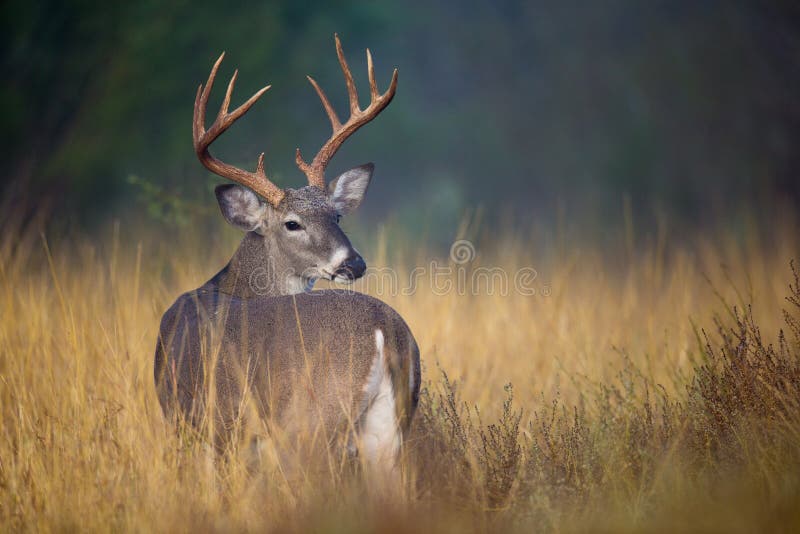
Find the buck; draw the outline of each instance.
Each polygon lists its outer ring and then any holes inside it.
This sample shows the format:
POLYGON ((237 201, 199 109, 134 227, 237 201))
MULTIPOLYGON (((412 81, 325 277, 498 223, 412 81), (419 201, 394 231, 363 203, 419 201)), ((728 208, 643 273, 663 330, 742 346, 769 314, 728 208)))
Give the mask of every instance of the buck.
POLYGON ((262 88, 236 110, 227 112, 238 71, 233 74, 218 115, 209 129, 205 128, 206 106, 224 52, 212 68, 207 83, 198 88, 194 106, 193 137, 195 154, 207 169, 237 184, 219 185, 215 191, 223 217, 246 234, 228 264, 202 286, 179 297, 162 318, 155 356, 155 383, 162 410, 168 419, 185 421, 197 429, 210 428, 218 451, 247 437, 260 443, 272 438, 282 451, 343 451, 344 456, 360 458, 377 473, 395 473, 403 439, 417 404, 420 384, 419 350, 410 329, 396 311, 377 299, 350 290, 311 290, 318 278, 348 283, 364 275, 366 263, 339 226, 340 217, 354 210, 362 201, 375 169, 371 163, 348 170, 326 185, 325 168, 345 140, 385 109, 396 93, 397 69, 385 94, 378 92, 371 55, 367 49, 370 105, 361 110, 355 84, 337 36, 334 42, 349 96, 350 118, 343 124, 320 86, 310 77, 334 131, 310 163, 305 162, 298 147, 295 161, 309 182, 305 187, 281 189, 266 177, 263 152, 253 173, 223 162, 209 153, 209 146, 253 105, 271 86, 262 88))

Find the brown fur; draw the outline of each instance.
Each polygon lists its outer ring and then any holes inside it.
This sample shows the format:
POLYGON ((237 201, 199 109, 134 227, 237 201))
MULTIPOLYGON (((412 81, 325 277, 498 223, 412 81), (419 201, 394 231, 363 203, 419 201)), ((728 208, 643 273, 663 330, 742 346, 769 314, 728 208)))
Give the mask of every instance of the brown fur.
POLYGON ((327 290, 280 296, 257 296, 241 282, 247 278, 243 265, 256 265, 263 251, 258 236, 248 235, 230 265, 204 286, 181 296, 165 314, 162 320, 155 360, 155 381, 161 406, 168 417, 184 419, 199 430, 213 423, 215 442, 219 449, 230 445, 234 430, 251 414, 281 432, 285 439, 303 439, 311 433, 319 437, 320 445, 350 439, 344 429, 356 431, 362 408, 363 386, 375 357, 375 329, 380 328, 384 334, 387 360, 396 398, 396 409, 401 431, 406 431, 418 399, 420 376, 418 347, 407 325, 391 307, 374 298, 356 292, 327 290), (409 389, 409 375, 414 372, 414 387, 409 389), (215 410, 207 410, 208 402, 214 403, 215 410), (239 295, 225 292, 238 289, 239 295))

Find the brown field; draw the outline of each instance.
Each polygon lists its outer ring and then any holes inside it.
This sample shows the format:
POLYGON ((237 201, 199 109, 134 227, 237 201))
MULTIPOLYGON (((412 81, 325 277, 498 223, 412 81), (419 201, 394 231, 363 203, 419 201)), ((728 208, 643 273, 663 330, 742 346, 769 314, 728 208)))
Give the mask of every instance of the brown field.
POLYGON ((210 469, 202 442, 181 440, 163 421, 152 380, 153 353, 160 315, 180 293, 200 285, 223 265, 235 246, 235 234, 217 234, 209 245, 196 238, 165 239, 157 231, 117 226, 96 242, 80 235, 44 236, 31 227, 5 234, 0 247, 0 531, 83 530, 97 531, 290 530, 380 531, 479 530, 562 531, 799 531, 800 515, 800 294, 789 261, 800 258, 796 220, 790 219, 767 229, 751 224, 689 236, 658 234, 652 240, 623 232, 612 248, 565 238, 508 237, 492 243, 486 230, 463 228, 459 235, 475 242, 476 257, 463 265, 447 259, 447 251, 408 242, 389 248, 382 237, 357 243, 373 266, 397 266, 398 289, 380 289, 377 281, 358 288, 376 293, 404 315, 420 343, 426 386, 404 457, 408 485, 401 498, 377 498, 354 477, 333 473, 325 479, 290 485, 271 470, 253 476, 236 462, 210 469), (438 256, 440 266, 450 266, 451 291, 441 291, 423 278, 413 292, 403 292, 414 266, 428 266, 438 256), (459 275, 473 281, 478 267, 500 267, 509 277, 509 291, 458 289, 459 275), (535 294, 521 295, 510 279, 523 268, 536 269, 529 286, 535 294))

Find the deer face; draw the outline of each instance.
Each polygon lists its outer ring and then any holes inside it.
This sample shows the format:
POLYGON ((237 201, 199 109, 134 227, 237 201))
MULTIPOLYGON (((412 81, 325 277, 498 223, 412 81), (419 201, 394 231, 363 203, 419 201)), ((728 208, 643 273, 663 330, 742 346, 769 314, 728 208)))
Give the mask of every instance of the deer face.
POLYGON ((232 225, 263 238, 267 255, 263 260, 274 263, 280 292, 293 292, 307 288, 317 277, 346 282, 363 276, 366 267, 364 260, 352 246, 338 224, 339 217, 355 209, 360 203, 371 178, 373 167, 371 163, 347 171, 326 186, 325 169, 344 141, 383 111, 394 97, 397 86, 397 68, 393 72, 389 88, 382 94, 378 89, 371 55, 368 49, 366 54, 371 103, 365 108, 361 109, 356 87, 339 39, 335 36, 337 56, 345 79, 350 106, 350 118, 342 122, 321 87, 309 76, 309 81, 317 93, 331 124, 332 134, 309 163, 303 157, 298 147, 295 159, 297 166, 307 177, 309 186, 298 189, 281 189, 268 178, 265 172, 263 152, 259 157, 255 172, 246 171, 221 161, 210 154, 209 146, 236 121, 249 110, 271 86, 264 87, 233 111, 228 111, 237 73, 233 75, 220 109, 212 125, 207 130, 205 124, 206 107, 218 69, 224 57, 224 52, 212 68, 206 84, 197 88, 193 120, 193 144, 198 159, 210 171, 240 184, 220 186, 215 190, 223 215, 232 225))
POLYGON ((365 262, 339 226, 340 218, 354 210, 360 205, 370 181, 374 167, 371 163, 347 171, 332 181, 325 190, 312 186, 284 190, 284 196, 276 207, 264 201, 250 189, 239 185, 219 185, 215 191, 223 216, 230 224, 244 231, 257 233, 263 239, 272 259, 281 259, 278 267, 287 276, 293 276, 309 282, 321 278, 346 283, 361 277, 367 268, 365 262))

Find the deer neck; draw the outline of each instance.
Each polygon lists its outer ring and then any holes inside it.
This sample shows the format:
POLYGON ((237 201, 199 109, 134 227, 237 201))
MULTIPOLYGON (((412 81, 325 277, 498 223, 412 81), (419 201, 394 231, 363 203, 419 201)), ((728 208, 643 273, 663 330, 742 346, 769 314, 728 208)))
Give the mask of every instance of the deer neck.
POLYGON ((314 279, 304 278, 280 261, 281 254, 276 253, 274 244, 255 232, 249 232, 245 236, 228 264, 200 289, 217 291, 241 298, 252 298, 262 296, 277 296, 295 294, 310 290, 314 284, 314 279))

